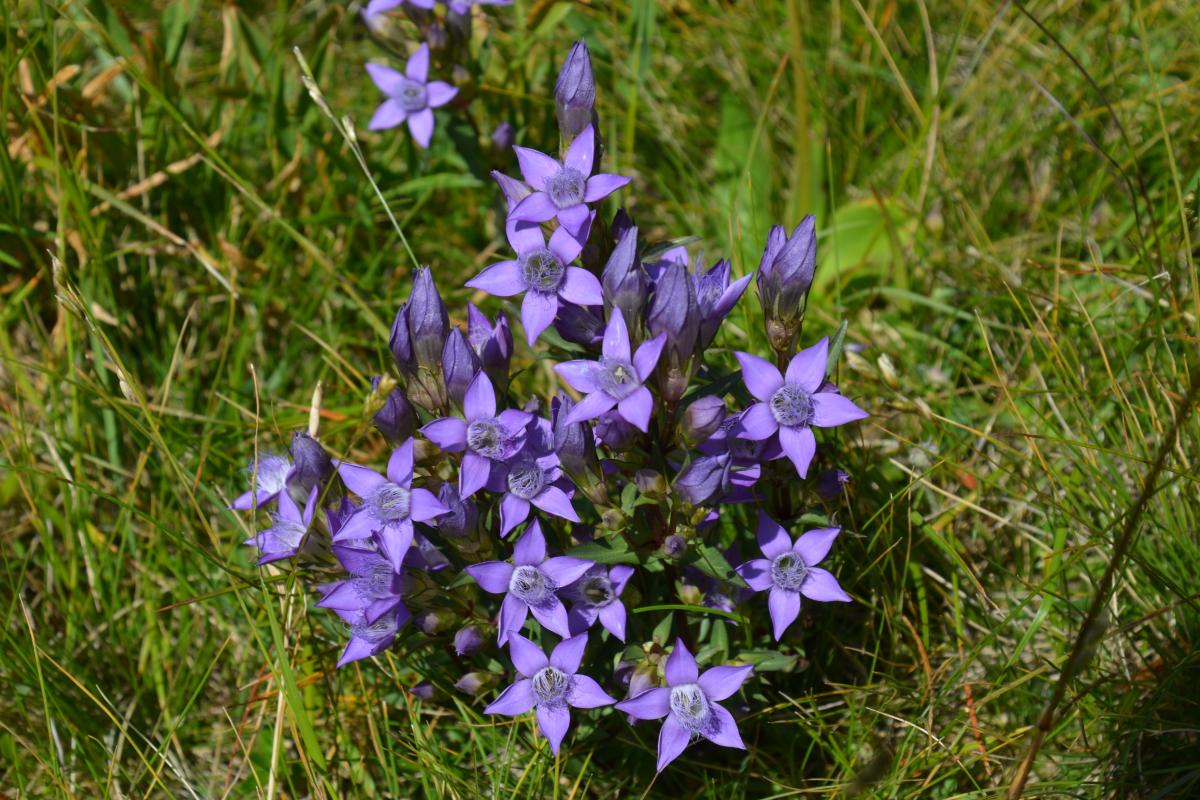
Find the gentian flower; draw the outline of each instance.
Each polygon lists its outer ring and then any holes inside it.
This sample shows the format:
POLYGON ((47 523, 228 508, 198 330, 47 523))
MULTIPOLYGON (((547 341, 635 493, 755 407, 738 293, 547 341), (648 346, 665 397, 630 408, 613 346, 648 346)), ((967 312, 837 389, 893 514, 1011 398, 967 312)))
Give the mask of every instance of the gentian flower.
POLYGON ((293 432, 290 449, 293 466, 286 479, 285 484, 292 497, 297 503, 304 502, 314 487, 319 487, 323 493, 329 481, 333 477, 334 466, 331 458, 324 448, 315 438, 305 431, 293 432))
POLYGON ((533 192, 524 182, 493 169, 490 174, 500 188, 505 200, 507 212, 511 212, 519 202, 533 192))
POLYGON ((536 518, 514 546, 513 564, 503 561, 489 561, 466 567, 466 571, 473 576, 482 589, 492 594, 504 594, 498 621, 498 643, 503 645, 512 633, 520 632, 529 612, 545 628, 565 638, 570 636, 567 611, 555 592, 577 580, 592 566, 593 562, 565 556, 547 558, 545 537, 536 518))
POLYGON ((555 90, 555 107, 561 134, 565 140, 571 140, 592 124, 596 90, 596 86, 588 49, 583 40, 574 44, 557 78, 555 90))
POLYGON ((451 399, 461 405, 467 389, 481 368, 480 360, 458 328, 453 328, 446 340, 442 356, 442 371, 447 391, 451 399))
POLYGON ((237 510, 249 510, 264 506, 276 500, 285 487, 288 476, 292 468, 290 461, 284 456, 268 454, 260 457, 255 465, 253 462, 247 466, 247 472, 252 473, 254 488, 242 494, 231 503, 230 508, 237 510))
POLYGON ((664 399, 670 402, 678 401, 687 389, 690 377, 689 360, 695 350, 699 334, 700 320, 695 288, 684 262, 673 260, 662 265, 656 278, 654 294, 646 316, 647 327, 651 335, 666 335, 666 359, 660 370, 660 385, 664 399))
POLYGON ((514 633, 509 641, 510 654, 515 668, 521 677, 508 687, 485 709, 485 713, 517 716, 535 708, 540 730, 556 755, 570 723, 569 707, 588 709, 610 705, 617 701, 601 689, 594 679, 578 673, 588 638, 586 634, 565 638, 556 645, 548 659, 539 647, 518 633, 514 633))
POLYGON ((635 570, 631 566, 618 564, 607 569, 601 565, 593 566, 563 593, 574 601, 567 618, 573 631, 582 632, 590 628, 598 619, 604 628, 620 641, 625 642, 626 610, 620 598, 635 570))
POLYGON ((494 489, 504 493, 500 505, 502 538, 527 519, 532 505, 547 513, 574 522, 580 521, 565 490, 573 488, 563 476, 559 458, 554 448, 554 438, 548 420, 539 419, 530 424, 526 445, 508 464, 504 481, 494 489))
POLYGON ((638 320, 648 295, 648 276, 637 256, 637 228, 631 226, 622 232, 603 270, 601 278, 606 304, 610 311, 614 307, 620 309, 624 317, 630 320, 638 320))
POLYGON ((337 665, 341 667, 353 661, 373 656, 390 647, 398 630, 412 617, 401 600, 402 580, 390 562, 373 549, 334 545, 331 550, 352 577, 321 587, 324 596, 316 605, 332 610, 350 626, 351 637, 337 665))
MULTIPOLYGON (((372 418, 376 428, 392 444, 399 444, 412 436, 415 427, 416 417, 412 407, 402 390, 397 386, 389 393, 383 405, 372 418)), ((373 391, 377 389, 381 380, 381 376, 374 376, 371 383, 373 391)))
POLYGON ((679 431, 684 443, 694 446, 708 439, 719 430, 727 415, 724 398, 714 395, 707 395, 694 400, 686 408, 679 424, 679 431))
POLYGON ((491 138, 492 148, 499 152, 506 152, 514 145, 516 136, 516 131, 512 124, 504 120, 494 129, 491 138))
POLYGON ((437 518, 436 525, 443 536, 458 538, 463 537, 474 531, 478 518, 478 511, 472 501, 462 499, 453 483, 447 482, 442 484, 438 494, 439 500, 449 509, 447 513, 437 518))
POLYGON ((593 503, 600 504, 608 503, 605 480, 595 448, 595 438, 585 423, 568 423, 567 419, 576 404, 568 395, 560 391, 551 401, 551 425, 553 433, 553 447, 563 469, 575 484, 593 503))
POLYGON ((306 533, 311 524, 319 490, 315 486, 310 493, 305 507, 302 512, 287 492, 279 492, 278 497, 278 510, 273 515, 273 523, 271 527, 260 531, 244 543, 256 546, 260 553, 259 564, 266 564, 274 561, 295 557, 305 542, 306 533))
POLYGON ((790 350, 802 320, 806 298, 815 274, 816 244, 815 217, 807 214, 788 237, 783 227, 777 225, 772 227, 760 262, 756 281, 762 307, 764 312, 769 343, 776 352, 786 352, 790 350))
POLYGON ((629 447, 634 441, 638 434, 638 429, 624 419, 617 410, 613 409, 600 415, 596 420, 594 426, 594 433, 596 440, 614 451, 622 451, 629 447))
POLYGON ((712 456, 702 456, 694 459, 679 473, 674 483, 675 492, 693 506, 697 506, 714 497, 718 497, 729 490, 732 470, 732 459, 728 452, 712 456))
POLYGON ((620 309, 615 307, 605 332, 602 348, 602 358, 598 361, 576 360, 557 364, 555 369, 573 388, 587 395, 575 407, 566 420, 568 424, 596 418, 615 406, 621 417, 645 433, 653 410, 653 399, 649 391, 642 385, 652 373, 662 351, 666 336, 661 334, 643 343, 632 356, 628 331, 620 309))
POLYGON ((822 385, 827 367, 829 341, 826 336, 816 344, 796 354, 791 360, 784 377, 774 365, 759 357, 743 352, 735 354, 742 367, 743 378, 749 391, 759 401, 741 415, 742 439, 763 440, 778 432, 780 445, 791 460, 802 478, 806 477, 809 465, 815 453, 816 443, 811 427, 832 427, 867 417, 867 413, 842 395, 824 390, 822 385))
POLYGON ((381 130, 394 127, 406 121, 414 139, 421 148, 428 148, 434 128, 434 118, 433 109, 449 103, 459 90, 448 83, 440 81, 428 81, 429 46, 423 43, 409 59, 403 74, 389 67, 368 62, 366 68, 372 80, 387 98, 377 109, 368 126, 370 130, 381 130))
POLYGON ((465 452, 461 463, 459 493, 465 500, 489 482, 493 464, 503 464, 522 449, 525 439, 525 428, 533 416, 527 412, 510 409, 497 414, 495 392, 487 374, 480 371, 468 388, 463 401, 464 419, 448 417, 435 420, 422 428, 421 432, 445 452, 465 452))
POLYGON ((494 384, 503 387, 507 385, 509 368, 513 347, 513 340, 506 314, 502 311, 497 313, 495 325, 473 304, 468 303, 468 317, 467 340, 479 359, 482 367, 494 384))
POLYGON ((785 530, 771 518, 760 512, 757 535, 760 548, 764 558, 749 560, 735 569, 755 592, 770 590, 768 605, 777 642, 799 613, 802 595, 812 600, 827 602, 833 601, 852 602, 852 598, 843 591, 835 577, 828 571, 817 566, 826 556, 841 528, 814 529, 803 534, 793 543, 785 530))
POLYGON ((603 173, 592 175, 595 146, 594 127, 588 126, 572 142, 562 163, 540 151, 518 146, 514 147, 524 179, 534 189, 533 193, 519 203, 510 214, 510 220, 541 223, 554 219, 575 238, 581 242, 586 241, 592 217, 586 204, 597 202, 629 183, 631 179, 625 176, 603 173))
POLYGON ((697 348, 701 351, 705 350, 713 340, 721 324, 743 294, 753 275, 747 275, 730 284, 731 266, 729 260, 720 260, 709 270, 701 272, 699 268, 693 277, 699 318, 697 348))
POLYGON ((567 341, 589 349, 596 346, 602 341, 605 324, 603 319, 598 312, 598 307, 585 307, 571 303, 563 302, 559 304, 558 315, 554 322, 554 329, 567 341))
POLYGON ((385 477, 366 467, 343 462, 338 464, 338 471, 345 485, 362 499, 362 506, 342 527, 334 539, 340 541, 367 538, 373 533, 378 534, 380 545, 394 568, 398 570, 413 540, 413 522, 424 522, 448 512, 448 508, 426 489, 412 487, 413 469, 413 440, 409 439, 394 450, 389 460, 385 477))
POLYGON ((466 282, 466 286, 483 290, 495 296, 507 297, 524 292, 521 315, 530 347, 554 319, 559 307, 559 299, 584 305, 600 305, 603 301, 602 287, 594 275, 579 267, 568 266, 581 252, 582 246, 565 228, 559 227, 551 236, 548 248, 540 228, 534 224, 523 224, 510 221, 506 227, 509 242, 517 254, 517 259, 499 262, 486 268, 474 278, 466 282))
POLYGON ((845 491, 845 487, 850 481, 849 473, 837 468, 829 468, 817 474, 814 484, 815 491, 821 499, 827 502, 832 502, 840 497, 845 491))
POLYGON ((650 689, 617 704, 616 708, 639 720, 665 719, 660 732, 657 768, 660 772, 683 751, 694 737, 701 736, 718 745, 741 749, 745 748, 732 715, 716 702, 734 695, 752 671, 752 666, 719 666, 708 669, 701 676, 694 658, 679 638, 665 664, 665 676, 669 686, 650 689))
POLYGON ((484 644, 484 636, 477 625, 469 625, 457 630, 453 642, 457 656, 471 656, 478 652, 484 644))

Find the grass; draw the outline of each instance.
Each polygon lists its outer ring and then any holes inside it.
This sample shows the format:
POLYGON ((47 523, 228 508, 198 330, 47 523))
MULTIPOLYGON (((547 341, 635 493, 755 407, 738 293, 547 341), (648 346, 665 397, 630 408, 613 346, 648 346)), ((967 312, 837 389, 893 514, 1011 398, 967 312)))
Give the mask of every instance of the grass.
MULTIPOLYGON (((0 791, 26 797, 779 797, 859 794, 892 798, 1004 797, 1036 739, 1026 797, 1191 797, 1200 791, 1200 652, 1198 419, 1187 392, 1197 378, 1200 7, 1180 0, 896 3, 883 0, 598 3, 524 2, 491 11, 469 109, 439 116, 433 149, 420 153, 404 135, 361 134, 363 156, 397 220, 394 227, 348 148, 303 88, 293 46, 305 56, 335 113, 365 121, 377 99, 360 66, 386 52, 343 4, 21 0, 3 6, 0 276, 0 791), (743 273, 754 268, 768 226, 815 212, 823 238, 807 331, 851 323, 840 383, 874 414, 844 456, 855 476, 839 573, 858 601, 800 636, 801 668, 755 682, 744 727, 749 753, 695 751, 653 782, 653 732, 599 721, 574 732, 556 760, 525 720, 496 722, 450 685, 458 674, 420 636, 384 659, 335 673, 337 635, 288 571, 258 572, 240 546, 245 524, 223 509, 248 458, 308 424, 315 386, 323 438, 371 451, 362 416, 368 377, 387 363, 383 334, 406 291, 411 263, 397 227, 457 308, 469 295, 454 286, 504 248, 488 167, 514 165, 479 144, 505 118, 535 145, 552 131, 551 83, 569 40, 586 34, 596 60, 609 168, 636 175, 631 210, 650 239, 694 235, 743 273), (424 677, 438 686, 440 703, 417 703, 405 689, 424 677)), ((726 344, 762 341, 756 301, 746 299, 726 344)))

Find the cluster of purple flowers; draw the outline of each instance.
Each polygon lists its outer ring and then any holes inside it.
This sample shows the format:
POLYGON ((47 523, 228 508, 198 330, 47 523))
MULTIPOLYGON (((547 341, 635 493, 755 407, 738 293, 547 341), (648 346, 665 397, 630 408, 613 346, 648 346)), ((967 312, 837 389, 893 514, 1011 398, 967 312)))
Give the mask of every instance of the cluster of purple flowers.
MULTIPOLYGON (((371 63, 365 65, 368 75, 385 97, 373 115, 368 126, 373 131, 393 128, 406 123, 415 142, 422 148, 428 148, 434 129, 434 110, 452 102, 460 90, 449 82, 429 79, 431 55, 442 65, 454 64, 452 72, 461 77, 469 72, 458 63, 468 55, 471 26, 471 8, 475 5, 510 5, 513 0, 446 0, 444 13, 438 15, 436 0, 369 0, 361 14, 371 31, 383 35, 390 12, 403 11, 424 40, 409 58, 402 73, 383 64, 371 63)), ((506 136, 511 127, 504 123, 497 130, 497 135, 506 136)))
MULTIPOLYGON (((832 467, 808 479, 818 446, 816 432, 867 416, 829 381, 830 340, 797 350, 803 313, 815 266, 815 226, 809 216, 790 234, 773 228, 756 273, 734 281, 729 261, 693 266, 683 247, 646 247, 623 210, 609 227, 599 223, 596 205, 631 180, 599 169, 603 154, 593 108, 595 85, 586 48, 580 42, 571 52, 555 89, 563 158, 516 146, 522 179, 496 173, 508 210, 504 231, 514 256, 485 268, 466 285, 501 298, 520 296, 520 322, 530 347, 545 339, 558 377, 574 392, 559 391, 546 408, 538 397, 514 405, 509 385, 514 343, 505 311, 492 318, 468 304, 465 331, 453 325, 428 267, 415 270, 410 297, 396 315, 389 343, 398 376, 375 378, 369 400, 376 428, 392 444, 384 472, 330 457, 311 436, 296 435, 290 459, 272 454, 256 461, 253 488, 232 504, 239 510, 271 509, 272 524, 250 540, 265 563, 290 557, 320 564, 322 547, 337 561, 339 575, 321 586, 318 606, 334 611, 350 628, 340 665, 383 652, 408 622, 426 634, 450 633, 456 657, 469 658, 483 647, 487 630, 508 650, 516 678, 486 708, 487 713, 517 715, 534 711, 539 728, 556 754, 575 710, 614 705, 632 721, 661 719, 657 766, 660 771, 694 740, 745 749, 736 721, 721 702, 739 691, 754 669, 751 663, 718 664, 700 672, 692 649, 708 660, 721 651, 680 618, 673 648, 662 628, 645 644, 628 644, 629 604, 651 593, 668 603, 674 591, 701 614, 705 605, 728 613, 765 590, 773 637, 780 641, 800 612, 802 598, 822 602, 851 600, 832 573, 821 566, 841 529, 832 525, 807 531, 795 539, 763 510, 758 511, 758 556, 722 573, 712 565, 737 556, 714 548, 721 513, 742 517, 737 504, 768 505, 799 479, 826 507, 840 497, 848 475, 832 467), (774 362, 743 351, 729 357, 710 346, 754 277, 774 362), (618 647, 626 697, 620 701, 582 670, 588 653, 606 646, 618 647), (559 638, 548 656, 535 639, 559 638), (729 394, 742 406, 730 411, 729 394)), ((481 691, 493 682, 485 672, 471 672, 458 683, 460 690, 481 691)), ((425 66, 410 64, 407 80, 425 79, 425 66)))

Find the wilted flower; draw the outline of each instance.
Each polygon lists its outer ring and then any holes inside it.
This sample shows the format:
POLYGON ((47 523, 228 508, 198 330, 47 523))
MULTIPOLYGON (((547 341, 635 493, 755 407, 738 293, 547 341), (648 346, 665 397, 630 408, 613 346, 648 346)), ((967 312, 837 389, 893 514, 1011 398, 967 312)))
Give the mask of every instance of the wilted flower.
POLYGON ((530 347, 554 319, 559 307, 559 298, 582 305, 600 305, 603 301, 602 287, 596 277, 582 268, 568 265, 581 253, 582 245, 564 228, 558 228, 551 236, 548 246, 538 225, 510 222, 506 227, 509 241, 517 255, 517 259, 499 262, 490 266, 465 284, 469 287, 481 289, 495 296, 507 297, 524 292, 521 315, 530 347))
POLYGON ((440 81, 428 81, 429 46, 423 43, 409 59, 404 74, 381 64, 368 63, 366 68, 372 80, 387 98, 377 109, 368 126, 370 130, 381 130, 395 127, 406 121, 414 139, 421 148, 428 148, 434 128, 434 118, 433 109, 449 103, 459 90, 448 83, 440 81))
POLYGON ((749 560, 735 569, 754 591, 770 590, 768 604, 776 641, 780 639, 787 628, 799 614, 802 595, 812 600, 850 602, 852 598, 843 591, 835 577, 828 571, 817 566, 826 556, 841 528, 814 529, 803 534, 793 543, 785 530, 765 514, 760 512, 757 533, 760 550, 765 558, 749 560))
POLYGON ((586 241, 592 218, 587 204, 597 202, 629 183, 631 178, 613 174, 592 174, 595 146, 594 129, 590 125, 572 142, 563 163, 539 151, 518 146, 514 147, 525 181, 535 190, 510 212, 510 220, 540 223, 555 219, 574 237, 581 242, 586 241))
POLYGON ((607 569, 601 565, 595 565, 564 591, 564 596, 573 601, 568 617, 569 624, 576 633, 584 632, 599 620, 604 628, 620 641, 625 642, 626 608, 619 599, 635 570, 627 565, 615 565, 607 569))
POLYGON ((809 214, 798 224, 789 238, 781 226, 774 226, 769 233, 768 240, 761 259, 757 276, 757 285, 766 320, 768 339, 775 352, 784 353, 790 351, 802 320, 806 296, 811 286, 815 272, 816 246, 815 218, 809 214))
POLYGON ((459 494, 464 498, 469 497, 489 482, 493 463, 504 463, 522 449, 525 438, 525 428, 532 416, 527 412, 511 409, 497 413, 495 392, 485 372, 479 372, 464 395, 463 408, 465 419, 450 417, 435 420, 422 428, 421 432, 443 450, 449 452, 465 452, 460 469, 459 494))
POLYGON ((586 634, 564 639, 556 645, 548 659, 539 647, 518 633, 514 633, 509 640, 510 656, 517 671, 521 677, 508 687, 485 709, 485 713, 515 716, 535 709, 539 727, 556 755, 570 723, 569 707, 588 709, 609 705, 615 702, 592 678, 578 673, 588 638, 586 634))
POLYGON ((556 81, 555 94, 555 107, 561 134, 565 141, 571 140, 591 125, 596 94, 596 87, 589 53, 585 41, 579 41, 572 48, 556 81))
POLYGON ((677 639, 675 646, 665 665, 666 687, 650 689, 617 704, 616 708, 637 719, 649 720, 666 718, 663 723, 659 739, 657 768, 660 772, 685 749, 693 737, 699 735, 721 746, 745 749, 734 719, 725 708, 716 703, 736 693, 753 669, 749 666, 715 666, 700 674, 695 660, 681 639, 677 639))
POLYGON ((380 544, 394 568, 398 570, 413 540, 413 522, 424 522, 447 512, 447 508, 429 490, 412 487, 413 469, 413 440, 409 439, 394 450, 389 460, 385 478, 369 468, 343 462, 338 465, 338 471, 347 487, 362 499, 362 506, 342 527, 334 540, 339 541, 368 538, 372 533, 378 534, 380 544))
MULTIPOLYGON (((394 444, 398 444, 411 437, 415 429, 416 419, 413 409, 400 387, 395 387, 388 395, 383 404, 373 417, 373 422, 382 435, 394 444)), ((372 391, 377 390, 381 380, 380 376, 374 376, 372 380, 372 391)))
POLYGON ((453 328, 446 340, 442 356, 442 371, 447 391, 451 399, 461 405, 467 389, 481 368, 480 360, 458 328, 453 328))
POLYGON ((285 487, 287 478, 292 466, 287 458, 279 455, 267 454, 247 466, 247 471, 252 476, 254 488, 237 497, 229 507, 236 510, 249 510, 268 505, 276 499, 285 487))
POLYGON ((260 531, 244 543, 256 546, 260 552, 259 565, 283 559, 291 558, 297 555, 304 542, 308 529, 311 524, 317 499, 318 491, 314 486, 310 493, 305 507, 302 512, 287 492, 279 492, 278 497, 278 511, 273 515, 273 523, 271 527, 260 531))
POLYGON ((815 453, 816 441, 810 426, 832 427, 867 417, 867 413, 840 394, 821 390, 827 366, 828 354, 828 338, 824 337, 815 345, 796 354, 789 363, 785 378, 774 365, 759 357, 743 352, 735 354, 742 367, 743 379, 751 394, 760 401, 746 410, 741 417, 741 439, 763 440, 778 432, 781 447, 792 461, 801 477, 806 477, 808 468, 815 453))
POLYGON ((649 391, 642 385, 649 377, 657 364, 666 336, 661 334, 642 344, 632 356, 628 331, 620 309, 615 307, 606 329, 602 347, 602 358, 598 361, 575 360, 557 364, 555 369, 573 388, 587 394, 573 409, 567 419, 568 424, 596 418, 615 406, 620 416, 643 432, 647 431, 650 417, 653 411, 653 399, 649 391))
POLYGON ((590 561, 564 556, 547 558, 545 539, 538 522, 534 520, 515 544, 511 564, 505 561, 489 561, 466 567, 466 571, 473 576, 483 590, 493 594, 504 594, 498 621, 499 633, 498 642, 502 645, 523 626, 529 612, 547 629, 564 637, 570 636, 567 611, 554 592, 578 579, 594 564, 590 561))

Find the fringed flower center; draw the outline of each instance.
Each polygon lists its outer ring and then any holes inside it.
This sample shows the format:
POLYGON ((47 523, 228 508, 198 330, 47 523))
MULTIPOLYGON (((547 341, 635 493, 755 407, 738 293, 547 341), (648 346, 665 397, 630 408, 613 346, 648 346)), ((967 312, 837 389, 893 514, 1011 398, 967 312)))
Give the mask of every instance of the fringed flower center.
POLYGON ((786 383, 773 394, 769 401, 769 408, 774 418, 782 427, 804 427, 809 425, 812 419, 814 410, 812 395, 795 384, 786 383))
POLYGON ((580 589, 580 593, 585 602, 593 608, 600 608, 610 605, 616 599, 616 592, 610 579, 603 575, 586 577, 580 589))
POLYGON ((584 201, 585 191, 585 179, 581 172, 571 167, 563 167, 546 181, 546 191, 556 206, 561 209, 577 205, 584 201))
POLYGON ((411 500, 410 491, 396 484, 388 482, 381 485, 372 492, 364 501, 369 513, 377 520, 388 523, 399 522, 409 517, 411 500))
POLYGON ((541 606, 551 597, 555 587, 548 577, 534 566, 522 565, 515 568, 510 579, 509 591, 519 599, 532 606, 541 606))
POLYGON ((774 584, 780 588, 791 591, 798 591, 806 578, 808 570, 807 566, 799 556, 793 552, 787 552, 775 558, 771 565, 771 578, 774 584))
POLYGON ((566 696, 571 687, 571 680, 570 676, 553 666, 546 666, 532 677, 532 690, 537 700, 539 705, 558 705, 566 702, 566 696))
POLYGON ((290 520, 277 519, 272 529, 273 537, 287 549, 295 549, 299 547, 306 532, 306 526, 302 523, 290 520))
MULTIPOLYGON (((255 477, 256 486, 259 490, 273 494, 283 490, 286 483, 286 479, 291 467, 287 459, 281 456, 268 455, 259 460, 255 477)), ((249 466, 250 471, 254 469, 254 463, 249 466)))
POLYGON ((611 397, 617 400, 623 400, 635 391, 640 385, 639 377, 635 369, 629 361, 617 358, 601 358, 598 378, 601 389, 611 397))
POLYGON ((553 294, 557 292, 565 276, 566 268, 562 261, 552 252, 545 248, 539 248, 519 256, 519 263, 522 277, 528 289, 537 292, 547 294, 553 294))
POLYGON ((427 90, 424 84, 405 79, 393 97, 403 110, 410 113, 422 110, 428 105, 427 90))
POLYGON ((466 437, 468 447, 480 455, 490 459, 498 459, 503 457, 505 449, 505 438, 503 428, 497 419, 492 418, 474 420, 468 425, 466 437))
POLYGON ((397 615, 393 613, 388 613, 373 622, 365 624, 356 624, 351 627, 351 632, 354 637, 363 639, 373 644, 384 641, 394 636, 398 629, 397 615))
POLYGON ((509 471, 507 478, 507 485, 510 492, 520 498, 530 500, 539 494, 545 487, 548 482, 546 472, 536 462, 522 462, 513 466, 509 471))
POLYGON ((676 721, 693 733, 698 733, 707 726, 712 716, 712 712, 708 698, 700 687, 695 682, 672 687, 670 694, 670 705, 671 711, 676 721))

